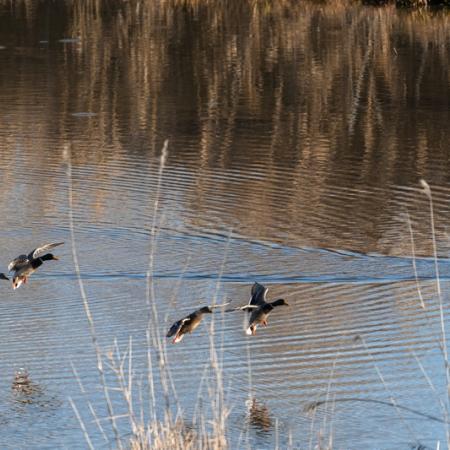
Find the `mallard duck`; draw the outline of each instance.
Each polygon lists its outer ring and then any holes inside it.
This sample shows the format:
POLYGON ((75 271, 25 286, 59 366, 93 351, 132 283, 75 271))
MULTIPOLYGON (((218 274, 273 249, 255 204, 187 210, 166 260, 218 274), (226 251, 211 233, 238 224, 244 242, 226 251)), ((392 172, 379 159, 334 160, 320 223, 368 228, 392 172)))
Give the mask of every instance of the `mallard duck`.
POLYGON ((246 330, 246 335, 255 335, 257 326, 260 325, 267 326, 267 320, 270 313, 275 307, 284 305, 289 306, 289 305, 284 299, 280 299, 270 302, 266 302, 266 296, 268 289, 255 281, 251 291, 251 297, 249 303, 241 307, 233 309, 235 310, 251 311, 246 330))
POLYGON ((174 336, 172 343, 177 343, 181 341, 186 333, 192 333, 199 325, 202 320, 205 313, 212 313, 212 307, 206 306, 197 310, 185 317, 179 320, 172 325, 167 334, 166 337, 170 337, 174 336))
POLYGON ((268 303, 263 304, 259 306, 251 312, 248 324, 248 328, 246 330, 246 335, 255 335, 257 326, 260 324, 267 327, 267 318, 270 313, 275 307, 284 305, 289 306, 289 304, 283 299, 278 299, 268 303))
POLYGON ((203 315, 207 313, 213 313, 213 309, 221 307, 226 305, 230 303, 225 303, 225 304, 210 306, 206 306, 199 309, 190 314, 174 323, 170 328, 166 336, 166 337, 170 337, 174 336, 172 343, 177 343, 181 341, 186 333, 192 333, 199 325, 203 318, 203 315))
POLYGON ((51 253, 44 253, 53 248, 62 245, 63 241, 58 243, 52 243, 44 245, 33 250, 27 255, 24 254, 20 255, 10 262, 8 266, 8 271, 13 272, 13 278, 12 283, 13 289, 17 289, 22 283, 26 283, 27 279, 36 269, 42 265, 44 261, 53 260, 58 260, 58 258, 51 253))

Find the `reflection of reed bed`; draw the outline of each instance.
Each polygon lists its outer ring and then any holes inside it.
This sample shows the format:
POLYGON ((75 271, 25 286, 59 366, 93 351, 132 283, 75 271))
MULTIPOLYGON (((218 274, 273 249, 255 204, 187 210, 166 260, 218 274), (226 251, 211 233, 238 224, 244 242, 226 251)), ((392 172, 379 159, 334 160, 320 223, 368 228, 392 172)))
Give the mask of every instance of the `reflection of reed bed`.
MULTIPOLYGON (((339 79, 358 79, 364 66, 364 102, 376 106, 385 92, 403 94, 405 80, 397 76, 399 72, 412 79, 411 89, 420 86, 428 57, 436 58, 442 64, 443 72, 448 72, 447 44, 450 32, 448 14, 399 14, 390 6, 380 10, 355 7, 349 17, 347 1, 292 6, 291 2, 269 3, 256 1, 236 2, 234 9, 204 1, 145 2, 141 3, 88 1, 84 2, 66 2, 64 37, 80 37, 78 45, 68 45, 65 50, 69 56, 61 67, 59 75, 62 103, 69 113, 91 110, 107 112, 109 117, 101 117, 92 129, 88 121, 85 133, 102 133, 105 144, 111 140, 110 122, 117 113, 128 116, 130 130, 138 135, 145 124, 151 124, 152 132, 160 127, 159 117, 167 117, 160 110, 174 107, 161 101, 171 77, 181 70, 186 84, 179 89, 178 105, 191 104, 205 124, 200 132, 205 133, 213 127, 219 127, 222 134, 236 133, 236 124, 232 119, 239 112, 250 112, 269 122, 275 132, 274 143, 299 127, 314 133, 314 142, 331 133, 335 138, 337 130, 348 127, 348 122, 354 115, 355 98, 350 94, 334 95, 339 79), (424 69, 416 70, 398 48, 399 36, 418 43, 423 51, 424 69), (125 89, 139 87, 139 92, 133 95, 120 96, 125 89), (83 67, 84 75, 79 77, 63 76, 74 72, 79 67, 83 67), (317 43, 313 30, 320 26, 322 38, 317 43), (336 104, 343 104, 343 115, 335 114, 336 104), (180 66, 180 58, 187 51, 190 59, 180 66), (267 117, 267 105, 273 105, 273 116, 267 117), (325 40, 326 34, 339 35, 339 39, 325 40), (309 61, 308 65, 299 70, 299 61, 309 61), (268 82, 274 83, 274 89, 263 89, 268 82), (373 50, 368 60, 367 50, 373 43, 373 50), (299 105, 292 108, 292 94, 299 105), (188 31, 195 19, 196 30, 188 31), (166 45, 175 35, 176 41, 166 45), (218 102, 220 110, 211 106, 218 102), (163 30, 168 39, 161 39, 163 30), (236 97, 243 99, 239 102, 231 100, 236 97), (331 125, 322 129, 323 122, 331 125)), ((380 121, 385 127, 401 126, 402 120, 394 121, 381 111, 381 117, 360 117, 365 138, 375 133, 380 121)), ((25 15, 33 29, 39 19, 39 12, 28 2, 22 2, 31 8, 25 15)), ((202 153, 208 152, 217 144, 209 139, 203 138, 202 153)), ((52 121, 64 131, 65 123, 61 115, 52 121)), ((123 145, 118 136, 112 136, 116 146, 123 145)), ((174 121, 165 125, 168 131, 178 124, 174 121)))
MULTIPOLYGON (((426 173, 428 161, 439 158, 446 160, 445 132, 440 117, 445 117, 448 109, 448 91, 450 20, 447 14, 422 12, 398 13, 392 5, 381 9, 367 8, 345 2, 314 3, 250 1, 233 3, 234 8, 207 1, 176 1, 165 2, 86 1, 62 3, 61 23, 48 47, 65 56, 56 64, 45 48, 38 53, 44 62, 48 60, 51 73, 50 84, 35 85, 46 78, 27 80, 5 88, 14 98, 33 99, 34 90, 54 90, 59 103, 49 102, 44 113, 30 117, 28 105, 18 112, 14 121, 3 125, 7 136, 17 122, 32 126, 36 140, 72 139, 74 145, 89 140, 90 144, 74 152, 74 165, 116 156, 127 150, 156 154, 160 135, 185 136, 187 126, 196 134, 194 150, 202 166, 195 171, 194 190, 191 201, 197 209, 203 207, 202 197, 210 180, 204 175, 212 165, 225 169, 240 167, 239 150, 251 147, 247 134, 266 133, 268 145, 265 151, 250 148, 264 167, 284 166, 288 160, 293 175, 284 179, 282 188, 292 192, 283 208, 290 222, 324 208, 320 201, 330 182, 330 174, 342 173, 343 160, 357 164, 358 184, 373 185, 374 173, 384 185, 397 184, 398 180, 409 179, 410 165, 400 163, 404 151, 403 142, 417 142, 414 171, 426 173), (421 108, 422 101, 433 102, 433 110, 443 115, 428 114, 427 105, 421 108), (80 38, 77 42, 62 44, 59 38, 80 38), (312 178, 305 182, 305 171, 312 178), (435 141, 441 135, 443 143, 435 141)), ((281 188, 275 179, 268 176, 261 183, 239 180, 243 206, 237 213, 239 222, 249 229, 256 225, 250 208, 261 198, 269 199, 281 188)), ((37 32, 43 11, 36 2, 18 1, 16 16, 24 17, 31 31, 28 43, 37 44, 41 38, 37 32)), ((5 74, 5 80, 15 78, 18 63, 21 74, 33 69, 28 58, 18 58, 13 74, 5 74)), ((280 215, 273 203, 266 202, 262 214, 280 215)), ((258 220, 258 235, 265 235, 265 220, 258 220)), ((358 197, 351 209, 360 210, 363 197, 358 197)), ((16 142, 12 140, 3 145, 10 154, 16 142)), ((182 146, 174 146, 174 152, 183 152, 182 146)), ((4 191, 8 194, 9 184, 4 183, 4 191)), ((355 228, 364 229, 360 222, 355 228)))

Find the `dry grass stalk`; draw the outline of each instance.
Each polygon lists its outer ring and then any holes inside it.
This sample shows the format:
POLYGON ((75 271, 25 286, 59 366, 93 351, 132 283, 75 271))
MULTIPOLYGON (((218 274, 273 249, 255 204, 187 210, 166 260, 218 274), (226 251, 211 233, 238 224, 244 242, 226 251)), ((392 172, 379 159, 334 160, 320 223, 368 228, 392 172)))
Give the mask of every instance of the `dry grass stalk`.
MULTIPOLYGON (((91 313, 87 296, 84 288, 84 284, 81 275, 78 257, 75 237, 73 213, 73 193, 71 151, 70 147, 64 148, 64 157, 66 158, 67 166, 68 181, 69 213, 70 231, 72 246, 72 256, 84 309, 88 322, 92 340, 97 360, 97 367, 100 377, 101 385, 103 389, 111 424, 115 437, 116 444, 119 450, 121 450, 122 446, 119 433, 116 422, 113 408, 106 382, 101 351, 98 341, 93 318, 91 313)), ((86 440, 89 446, 89 439, 86 440)), ((84 435, 88 438, 87 434, 84 435)))
POLYGON ((446 429, 447 445, 450 449, 450 431, 448 423, 450 395, 450 370, 448 356, 444 311, 443 300, 441 286, 436 237, 436 231, 434 217, 434 210, 433 199, 431 189, 427 182, 421 178, 420 182, 424 192, 427 197, 429 202, 432 239, 435 270, 435 281, 437 294, 439 305, 439 309, 441 333, 440 347, 444 358, 444 367, 446 379, 447 392, 445 413, 447 422, 446 429))
MULTIPOLYGON (((111 424, 117 448, 121 449, 124 445, 118 429, 117 420, 127 418, 129 425, 130 433, 125 447, 133 449, 182 450, 180 449, 222 450, 228 447, 225 435, 228 412, 225 406, 222 371, 222 365, 214 345, 214 326, 213 321, 210 336, 210 363, 204 375, 205 381, 211 372, 214 378, 205 386, 209 396, 212 419, 208 423, 202 410, 196 409, 198 414, 192 421, 197 424, 197 429, 187 427, 179 409, 174 418, 171 409, 171 399, 176 397, 175 385, 171 375, 165 342, 159 333, 155 289, 153 277, 154 258, 157 242, 158 225, 157 220, 160 193, 169 142, 165 141, 159 164, 157 189, 153 209, 153 216, 150 234, 150 249, 149 266, 147 274, 147 302, 149 309, 147 336, 147 374, 149 403, 148 408, 149 421, 145 419, 144 408, 141 391, 139 410, 135 402, 135 388, 137 383, 133 368, 133 342, 130 336, 126 350, 121 351, 118 342, 114 340, 113 348, 105 356, 99 347, 93 316, 91 312, 80 271, 74 231, 72 169, 70 149, 66 147, 65 152, 68 168, 70 224, 72 243, 72 254, 85 313, 88 320, 93 344, 97 358, 97 367, 107 406, 108 417, 104 419, 98 418, 90 403, 90 409, 96 424, 107 441, 107 434, 101 425, 103 419, 111 424), (164 419, 158 419, 158 411, 153 356, 157 358, 158 377, 165 404, 164 419), (126 407, 126 414, 115 415, 110 395, 111 391, 119 392, 126 407), (107 368, 114 376, 118 387, 107 386, 106 373, 107 368)), ((85 424, 74 402, 70 398, 70 403, 79 422, 88 447, 94 449, 93 444, 85 424)), ((85 391, 74 366, 74 373, 79 383, 81 391, 85 391)), ((219 279, 214 298, 214 304, 219 288, 219 279)), ((221 269, 221 277, 224 268, 225 260, 221 269)))

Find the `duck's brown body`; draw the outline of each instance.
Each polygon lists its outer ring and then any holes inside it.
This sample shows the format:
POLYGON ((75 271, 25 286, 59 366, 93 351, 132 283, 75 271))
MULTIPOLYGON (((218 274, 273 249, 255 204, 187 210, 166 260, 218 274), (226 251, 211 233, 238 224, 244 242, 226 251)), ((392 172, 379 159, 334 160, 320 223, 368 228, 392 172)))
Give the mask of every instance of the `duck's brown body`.
POLYGON ((177 343, 181 341, 186 333, 191 333, 198 327, 202 320, 205 313, 212 313, 212 309, 207 306, 197 310, 180 320, 174 323, 169 330, 166 337, 170 337, 174 336, 172 342, 177 343))
POLYGON ((257 326, 260 325, 267 326, 267 320, 269 315, 275 306, 288 305, 288 303, 283 299, 279 299, 279 300, 261 305, 252 311, 249 318, 248 327, 245 334, 251 335, 255 335, 257 326))

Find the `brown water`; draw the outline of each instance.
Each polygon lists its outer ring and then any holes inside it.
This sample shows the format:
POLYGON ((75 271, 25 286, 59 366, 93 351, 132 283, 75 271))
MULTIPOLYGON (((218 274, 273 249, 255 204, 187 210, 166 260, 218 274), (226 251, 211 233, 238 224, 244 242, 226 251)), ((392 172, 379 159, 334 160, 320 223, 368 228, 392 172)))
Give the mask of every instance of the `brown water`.
MULTIPOLYGON (((340 449, 396 449, 445 447, 446 425, 418 413, 444 419, 440 401, 447 405, 443 357, 438 344, 441 329, 428 201, 418 182, 423 177, 432 187, 444 316, 448 305, 450 270, 448 228, 450 213, 449 143, 450 139, 449 15, 442 13, 399 12, 391 7, 376 8, 355 6, 251 2, 233 2, 225 8, 209 2, 99 2, 1 1, 0 6, 0 235, 2 264, 41 243, 64 240, 66 245, 56 250, 62 261, 45 263, 28 284, 13 292, 5 281, 1 284, 2 308, 0 332, 0 442, 2 448, 85 448, 87 444, 68 398, 76 404, 95 449, 114 443, 96 367, 96 360, 72 259, 69 213, 69 185, 67 155, 71 155, 74 225, 81 272, 102 350, 107 353, 116 339, 122 351, 133 338, 133 368, 138 381, 146 378, 147 278, 152 223, 158 226, 154 256, 154 279, 159 323, 153 325, 163 334, 174 320, 213 300, 245 304, 254 280, 269 286, 269 298, 285 297, 292 306, 277 310, 256 337, 246 337, 240 314, 215 315, 214 338, 221 350, 226 402, 231 408, 226 435, 231 448, 312 448, 321 441, 340 449), (16 370, 24 366, 39 389, 25 402, 10 389, 16 370), (413 228, 419 284, 427 309, 422 310, 414 272, 407 211, 413 228), (169 139, 167 160, 158 189, 159 158, 164 140, 169 139), (104 437, 95 423, 88 401, 102 421, 104 437), (416 413, 381 403, 394 401, 416 413), (309 411, 312 402, 326 400, 330 402, 309 411)), ((209 359, 209 319, 179 345, 166 347, 178 401, 188 418, 192 416, 199 395, 206 397, 199 384, 209 359)), ((130 425, 125 417, 116 420, 125 443, 130 425)), ((125 413, 123 402, 112 393, 116 414, 125 413)))

